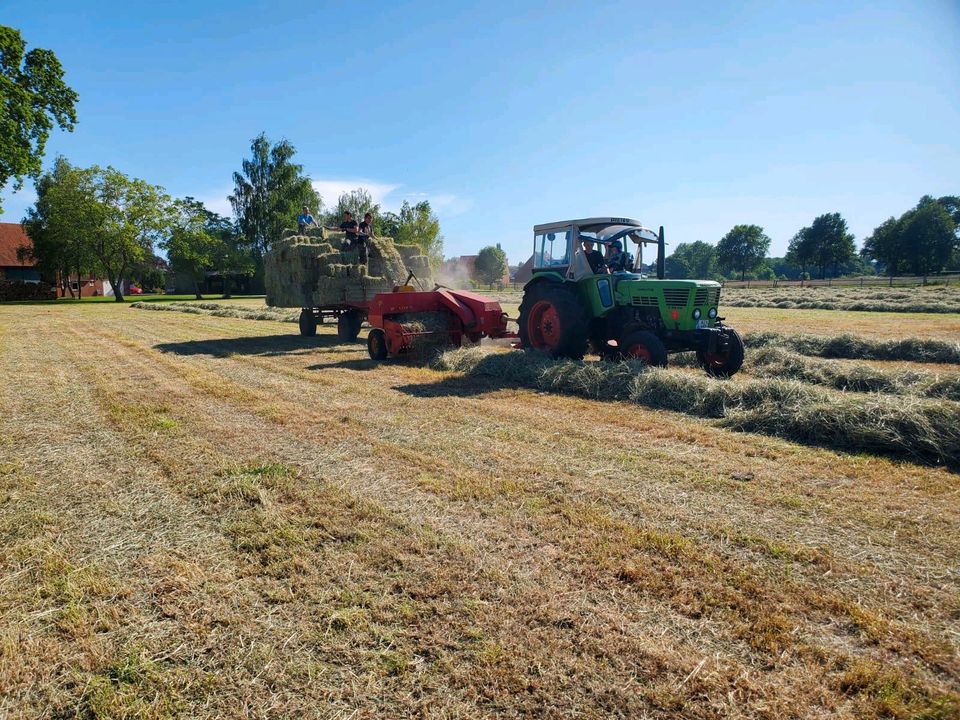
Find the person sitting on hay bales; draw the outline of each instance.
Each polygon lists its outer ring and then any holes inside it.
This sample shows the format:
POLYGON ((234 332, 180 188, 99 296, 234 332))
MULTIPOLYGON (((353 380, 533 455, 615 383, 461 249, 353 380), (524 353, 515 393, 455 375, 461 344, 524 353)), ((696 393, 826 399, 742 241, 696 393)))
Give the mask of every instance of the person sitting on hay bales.
POLYGON ((312 225, 316 227, 318 226, 308 207, 309 206, 303 206, 301 215, 299 215, 297 219, 298 225, 298 230, 301 235, 305 232, 306 228, 312 225))
POLYGON ((373 234, 373 218, 371 212, 365 213, 363 221, 359 225, 357 239, 355 243, 358 250, 360 263, 366 265, 368 260, 368 249, 367 244, 373 234))
POLYGON ((344 245, 344 249, 351 247, 356 243, 358 236, 358 230, 359 230, 357 221, 353 219, 352 215, 349 211, 345 211, 343 214, 344 221, 339 225, 340 229, 344 231, 346 235, 344 245))

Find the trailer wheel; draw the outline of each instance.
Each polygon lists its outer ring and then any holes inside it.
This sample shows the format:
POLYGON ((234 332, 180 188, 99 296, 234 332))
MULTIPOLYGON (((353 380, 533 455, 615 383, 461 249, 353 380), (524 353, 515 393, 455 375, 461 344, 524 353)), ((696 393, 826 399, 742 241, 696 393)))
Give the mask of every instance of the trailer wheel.
POLYGON ((312 337, 316 335, 317 326, 316 319, 312 309, 303 308, 299 317, 299 326, 300 334, 305 337, 312 337))
POLYGON ((387 359, 388 355, 388 350, 385 332, 379 328, 373 328, 368 335, 367 342, 368 352, 371 359, 378 362, 387 359))
POLYGON ((338 338, 344 342, 354 342, 358 337, 363 319, 362 314, 358 311, 354 310, 350 310, 343 313, 338 317, 337 328, 338 338))
POLYGON ((562 286, 541 282, 526 290, 520 307, 519 332, 523 347, 544 351, 555 357, 566 357, 574 359, 582 359, 587 349, 588 339, 588 325, 582 306, 572 292, 562 286))
POLYGON ((744 347, 742 339, 736 331, 728 328, 724 331, 728 338, 728 349, 722 353, 713 353, 702 351, 697 351, 697 358, 700 365, 709 375, 720 378, 728 378, 735 374, 742 366, 744 359, 744 347))
POLYGON ((626 334, 619 343, 623 359, 639 360, 650 366, 666 367, 668 363, 666 348, 662 342, 654 333, 647 331, 635 331, 626 334))

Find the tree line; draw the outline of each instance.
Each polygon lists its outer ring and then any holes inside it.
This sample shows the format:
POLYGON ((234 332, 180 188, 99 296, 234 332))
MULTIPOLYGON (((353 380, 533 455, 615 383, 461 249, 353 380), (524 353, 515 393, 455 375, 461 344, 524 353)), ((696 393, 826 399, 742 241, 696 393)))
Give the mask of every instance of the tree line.
POLYGON ((234 191, 229 197, 234 217, 224 217, 206 208, 203 203, 192 197, 173 199, 160 186, 129 176, 112 167, 78 167, 59 156, 51 169, 36 180, 37 199, 22 222, 34 245, 23 254, 36 262, 43 275, 65 279, 93 274, 109 281, 118 302, 123 300, 123 282, 133 280, 150 287, 163 284, 163 273, 168 269, 191 282, 197 298, 209 273, 223 278, 223 295, 231 295, 231 280, 245 277, 248 290, 262 291, 263 256, 285 228, 294 228, 303 205, 312 208, 319 223, 336 227, 346 209, 361 217, 366 212, 374 213, 376 234, 393 236, 399 243, 416 244, 437 264, 442 258, 442 237, 438 220, 426 200, 413 205, 405 202, 398 213, 383 212, 363 187, 341 195, 329 213, 323 213, 323 203, 300 164, 294 163, 295 149, 286 139, 273 145, 262 132, 251 142, 251 154, 234 175, 234 191), (157 255, 158 250, 166 254, 166 260, 157 255))
POLYGON ((675 278, 756 279, 802 279, 835 277, 860 274, 911 274, 921 276, 952 269, 960 269, 960 198, 951 195, 938 198, 923 196, 916 206, 897 218, 891 217, 875 229, 858 253, 846 221, 839 212, 818 215, 809 226, 800 229, 791 239, 785 257, 768 256, 771 240, 759 225, 736 225, 715 245, 700 241, 678 244, 665 263, 667 276, 675 278))

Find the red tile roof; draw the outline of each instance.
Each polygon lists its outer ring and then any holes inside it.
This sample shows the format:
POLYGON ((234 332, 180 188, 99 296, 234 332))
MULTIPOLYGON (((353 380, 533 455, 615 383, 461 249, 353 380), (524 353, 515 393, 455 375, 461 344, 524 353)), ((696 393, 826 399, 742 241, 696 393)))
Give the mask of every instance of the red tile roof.
POLYGON ((23 246, 32 247, 32 242, 19 223, 0 223, 0 267, 30 267, 36 265, 34 261, 28 260, 21 262, 17 256, 18 248, 23 246))

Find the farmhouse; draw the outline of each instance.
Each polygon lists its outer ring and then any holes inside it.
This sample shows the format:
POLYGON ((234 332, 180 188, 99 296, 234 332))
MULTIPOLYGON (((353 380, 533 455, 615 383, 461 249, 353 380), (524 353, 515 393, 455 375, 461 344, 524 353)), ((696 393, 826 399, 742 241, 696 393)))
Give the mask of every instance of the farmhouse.
MULTIPOLYGON (((57 277, 43 277, 34 259, 27 257, 21 257, 21 250, 33 248, 32 242, 20 223, 0 223, 0 280, 33 282, 47 281, 56 287, 58 297, 78 294, 83 297, 105 295, 105 282, 92 275, 79 277, 75 274, 68 279, 57 277)), ((111 294, 108 283, 106 283, 106 293, 111 294)))
POLYGON ((18 250, 32 248, 32 242, 19 223, 0 223, 0 280, 20 280, 30 282, 37 282, 41 281, 41 275, 33 259, 18 257, 18 250))

